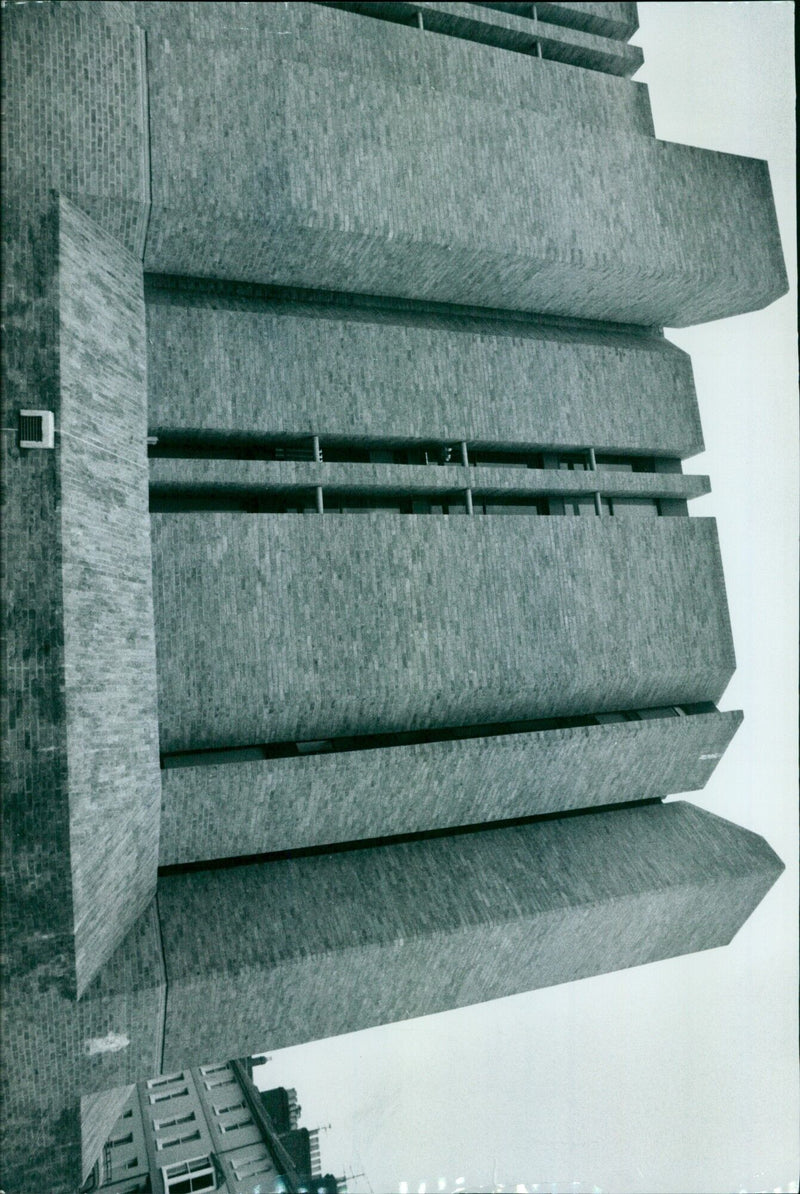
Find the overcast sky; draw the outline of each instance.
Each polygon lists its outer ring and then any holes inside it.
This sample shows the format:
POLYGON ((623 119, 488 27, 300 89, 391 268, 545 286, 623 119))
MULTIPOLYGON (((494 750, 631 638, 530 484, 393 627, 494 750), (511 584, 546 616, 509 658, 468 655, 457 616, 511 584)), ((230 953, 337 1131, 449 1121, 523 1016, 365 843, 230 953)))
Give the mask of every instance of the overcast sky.
MULTIPOLYGON (((710 474, 713 493, 692 504, 692 513, 717 517, 739 668, 719 707, 745 709, 745 721, 705 790, 690 797, 695 803, 763 834, 787 864, 787 870, 729 947, 277 1052, 257 1075, 262 1086, 296 1086, 306 1126, 331 1125, 320 1137, 324 1169, 366 1173, 348 1184, 351 1192, 486 1190, 610 1192, 617 1194, 721 1194, 798 1189, 798 1129, 796 919, 796 690, 797 410, 795 340, 796 275, 792 293, 765 311, 668 335, 692 354, 707 451, 686 464, 685 471, 710 474)), ((785 3, 646 3, 639 6, 645 65, 636 77, 650 84, 657 137, 769 160, 787 264, 795 263, 793 5, 785 3)))

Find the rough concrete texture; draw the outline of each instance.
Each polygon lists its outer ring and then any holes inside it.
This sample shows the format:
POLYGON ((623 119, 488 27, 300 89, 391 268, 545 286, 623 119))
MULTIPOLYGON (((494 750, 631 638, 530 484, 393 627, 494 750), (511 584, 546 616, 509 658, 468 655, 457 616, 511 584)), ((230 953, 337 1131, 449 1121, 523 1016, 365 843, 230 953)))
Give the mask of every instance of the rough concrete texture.
MULTIPOLYGON (((216 54, 207 72, 196 71, 197 45, 189 39, 148 43, 153 207, 145 257, 147 269, 511 308, 643 324, 681 326, 759 307, 784 293, 787 285, 765 163, 668 143, 642 135, 610 136, 607 131, 473 97, 441 96, 411 81, 360 76, 272 55, 257 35, 231 32, 228 55, 216 54), (227 152, 214 152, 222 139, 227 152)), ((341 12, 353 22, 353 39, 374 21, 341 12)))
POLYGON ((405 516, 369 512, 356 517, 289 514, 165 514, 152 516, 161 751, 490 722, 718 699, 732 674, 734 661, 715 523, 709 519, 536 518, 405 516))
POLYGON ((242 1049, 251 1053, 452 1008, 728 943, 781 872, 783 866, 761 837, 686 804, 675 802, 357 851, 162 877, 158 896, 169 985, 164 1066, 176 1070, 201 1057, 226 1057, 242 1049))
POLYGON ((100 12, 83 11, 73 4, 10 4, 3 7, 3 193, 21 190, 42 200, 51 188, 70 198, 137 256, 142 257, 149 202, 149 173, 144 44, 142 32, 136 26, 102 20, 100 12))
POLYGON ((321 845, 646 799, 703 788, 740 722, 742 715, 733 711, 602 725, 232 764, 175 768, 163 771, 160 863, 166 865, 321 845))
POLYGON ((465 316, 367 310, 151 287, 147 289, 149 416, 151 431, 201 428, 232 433, 302 433, 359 437, 431 438, 536 445, 591 445, 600 448, 687 456, 702 450, 702 434, 689 356, 662 338, 615 334, 613 329, 561 329, 465 316))
MULTIPOLYGON (((242 25, 216 22, 214 43, 191 35, 182 21, 170 34, 149 32, 146 56, 138 27, 114 17, 119 10, 56 5, 16 5, 6 18, 9 182, 35 191, 57 186, 130 248, 144 254, 147 269, 545 312, 621 322, 677 326, 755 309, 784 293, 787 286, 766 164, 581 123, 581 111, 533 111, 496 99, 441 92, 419 77, 412 52, 387 59, 382 48, 399 35, 402 50, 420 32, 319 6, 241 6, 242 25), (293 56, 287 41, 306 38, 309 24, 340 45, 341 55, 293 56), (249 11, 274 7, 275 17, 248 19, 249 11), (79 59, 87 61, 83 73, 63 65, 79 59)), ((573 78, 608 76, 481 46, 485 54, 532 63, 571 99, 573 78)), ((436 55, 464 56, 462 39, 433 35, 436 55)))
MULTIPOLYGON (((64 199, 39 207, 34 196, 24 195, 4 210, 4 302, 3 471, 3 714, 4 726, 3 895, 4 1189, 35 1193, 58 1189, 58 1165, 80 1167, 79 1094, 125 1083, 132 1052, 84 1055, 84 1042, 116 1035, 142 1040, 161 1016, 148 991, 154 964, 151 920, 139 944, 134 923, 155 889, 159 792, 156 747, 153 635, 148 572, 143 309, 140 265, 64 199), (18 411, 47 408, 55 415, 56 447, 51 451, 18 448, 18 411), (124 461, 109 452, 105 434, 116 436, 124 461), (115 949, 133 924, 126 946, 115 949)), ((143 1066, 158 1066, 157 1030, 152 1028, 143 1066)))
POLYGON ((101 1129, 103 1099, 84 1102, 87 1119, 82 1128, 81 1100, 147 1078, 160 1071, 166 988, 156 908, 152 902, 78 1002, 47 961, 17 960, 1 1009, 3 1040, 3 1122, 2 1167, 3 1187, 7 1194, 61 1194, 62 1190, 73 1194, 82 1179, 90 1142, 95 1142, 101 1129))
MULTIPOLYGON (((134 4, 80 1, 73 6, 109 21, 122 20, 140 25, 152 40, 164 37, 171 45, 188 37, 197 43, 242 33, 258 37, 266 53, 308 64, 324 62, 336 70, 399 81, 412 81, 440 94, 472 95, 520 108, 563 113, 583 123, 602 126, 610 130, 654 134, 648 92, 644 84, 517 53, 498 53, 494 46, 448 36, 419 36, 419 30, 381 21, 364 20, 345 12, 300 2, 284 5, 243 3, 212 0, 172 4, 157 0, 139 0, 134 4)), ((603 36, 590 46, 619 62, 620 50, 604 43, 603 36)), ((576 37, 563 27, 549 32, 562 47, 576 37)), ((198 52, 208 55, 208 48, 198 44, 198 52)), ((515 24, 530 27, 528 19, 515 24)))
POLYGON ((61 201, 59 284, 61 405, 57 439, 61 465, 61 514, 65 708, 68 759, 72 885, 79 995, 152 899, 156 881, 160 788, 146 448, 147 404, 144 311, 141 264, 66 200, 61 201))

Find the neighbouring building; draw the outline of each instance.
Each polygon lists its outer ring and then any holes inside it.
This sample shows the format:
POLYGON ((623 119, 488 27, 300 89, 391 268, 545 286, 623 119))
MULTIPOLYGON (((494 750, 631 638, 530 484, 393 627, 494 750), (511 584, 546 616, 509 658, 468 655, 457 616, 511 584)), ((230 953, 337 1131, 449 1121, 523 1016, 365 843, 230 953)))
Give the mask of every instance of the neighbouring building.
POLYGON ((92 1170, 81 1188, 81 1194, 102 1190, 115 1194, 193 1194, 202 1190, 230 1194, 345 1194, 345 1182, 320 1172, 319 1133, 300 1126, 296 1091, 281 1087, 261 1092, 254 1086, 252 1058, 245 1058, 166 1074, 139 1084, 113 1127, 92 1170))
POLYGON ((716 524, 689 512, 710 481, 682 470, 703 443, 690 359, 662 331, 766 306, 788 288, 766 163, 656 139, 637 47, 635 3, 187 3, 68 0, 4 5, 3 714, 8 757, 4 811, 4 1188, 7 1194, 73 1191, 90 1175, 136 1084, 198 1066, 728 943, 783 868, 761 837, 665 795, 703 788, 743 716, 717 708, 735 665, 716 524))

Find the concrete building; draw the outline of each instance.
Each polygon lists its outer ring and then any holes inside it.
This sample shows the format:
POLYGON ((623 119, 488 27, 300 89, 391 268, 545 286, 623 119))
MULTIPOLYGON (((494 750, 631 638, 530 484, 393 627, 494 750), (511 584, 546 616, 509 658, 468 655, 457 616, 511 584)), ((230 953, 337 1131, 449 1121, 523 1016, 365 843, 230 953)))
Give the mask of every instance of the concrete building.
POLYGON ((187 1194, 205 1190, 228 1194, 251 1194, 255 1189, 264 1194, 344 1194, 344 1183, 320 1172, 319 1133, 300 1127, 296 1091, 280 1088, 260 1093, 253 1084, 253 1061, 248 1058, 166 1074, 139 1084, 112 1129, 91 1172, 81 1187, 81 1194, 102 1190, 115 1194, 187 1194))
POLYGON ((742 716, 716 709, 735 665, 715 523, 687 513, 709 482, 682 469, 703 443, 690 362, 660 330, 756 309, 787 290, 766 163, 656 140, 638 65, 635 4, 73 2, 5 6, 3 516, 5 804, 5 1191, 72 1190, 88 1175, 134 1084, 229 1057, 455 1007, 728 942, 782 868, 760 837, 664 796, 703 787, 742 716))

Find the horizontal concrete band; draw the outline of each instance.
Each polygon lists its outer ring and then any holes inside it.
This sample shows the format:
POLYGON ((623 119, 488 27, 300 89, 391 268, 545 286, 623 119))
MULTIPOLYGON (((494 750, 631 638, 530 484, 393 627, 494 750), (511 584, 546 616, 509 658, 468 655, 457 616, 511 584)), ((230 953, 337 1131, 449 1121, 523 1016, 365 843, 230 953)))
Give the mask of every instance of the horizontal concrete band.
POLYGON ((210 439, 305 433, 325 439, 379 441, 441 440, 532 449, 589 446, 601 451, 685 457, 702 450, 703 442, 689 356, 659 335, 597 322, 560 321, 554 318, 354 294, 293 291, 253 284, 224 285, 197 278, 147 277, 149 423, 152 434, 173 437, 180 432, 210 439))
POLYGON ((425 466, 380 464, 168 459, 150 459, 150 487, 164 491, 201 489, 206 486, 221 490, 260 489, 288 492, 322 486, 328 491, 399 494, 440 492, 444 493, 471 488, 476 496, 592 495, 692 499, 710 492, 709 477, 678 474, 625 473, 602 469, 581 471, 451 466, 425 466))
POLYGON ((598 724, 349 751, 215 764, 213 751, 204 766, 167 768, 162 774, 162 809, 159 865, 164 866, 221 858, 322 846, 335 843, 594 807, 704 788, 742 719, 738 711, 598 724))
POLYGON ((392 846, 160 877, 158 898, 169 987, 163 1064, 166 1072, 210 1059, 268 1050, 726 944, 780 874, 783 865, 760 837, 686 804, 660 804, 392 846))

